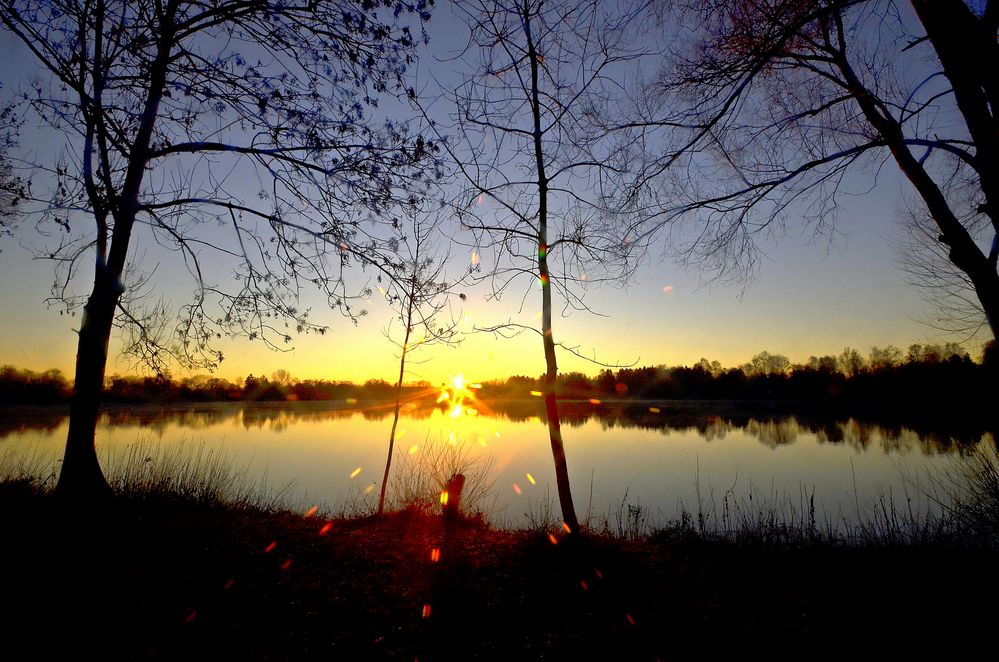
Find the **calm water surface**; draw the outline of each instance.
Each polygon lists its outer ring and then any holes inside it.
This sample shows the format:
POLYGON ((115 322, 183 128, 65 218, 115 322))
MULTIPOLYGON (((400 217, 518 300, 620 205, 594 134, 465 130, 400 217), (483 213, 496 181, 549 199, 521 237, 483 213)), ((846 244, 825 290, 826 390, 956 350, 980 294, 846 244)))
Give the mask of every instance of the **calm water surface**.
MULTIPOLYGON (((929 477, 949 469, 962 450, 994 441, 990 432, 974 430, 957 433, 917 431, 903 425, 881 426, 850 419, 814 418, 762 411, 740 411, 737 405, 698 406, 687 403, 647 403, 620 405, 565 403, 563 429, 577 513, 596 520, 618 513, 623 502, 643 505, 659 520, 676 517, 681 510, 720 509, 727 493, 730 499, 795 509, 805 508, 812 494, 819 522, 854 523, 887 497, 903 502, 910 497, 922 508, 930 506, 913 481, 924 487, 929 477)), ((202 446, 222 453, 254 479, 263 479, 274 488, 288 487, 294 504, 326 503, 334 508, 346 502, 375 504, 387 449, 392 410, 387 407, 347 408, 341 403, 238 404, 109 406, 101 418, 97 435, 98 451, 106 463, 119 458, 137 443, 162 450, 202 446)), ((494 403, 475 416, 452 417, 438 408, 409 406, 403 411, 397 436, 395 466, 405 473, 430 448, 459 447, 467 460, 488 461, 492 488, 485 506, 497 524, 522 525, 556 497, 550 447, 539 402, 494 403)), ((68 416, 49 410, 24 410, 0 415, 0 453, 32 454, 55 466, 66 438, 68 416)))

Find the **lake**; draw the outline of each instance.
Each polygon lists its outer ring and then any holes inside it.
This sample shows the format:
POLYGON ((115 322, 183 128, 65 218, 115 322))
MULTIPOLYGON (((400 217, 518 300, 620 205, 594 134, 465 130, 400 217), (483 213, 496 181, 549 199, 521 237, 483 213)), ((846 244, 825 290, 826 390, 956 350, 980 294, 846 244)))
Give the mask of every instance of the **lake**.
MULTIPOLYGON (((562 402, 564 438, 577 513, 583 521, 612 523, 638 511, 655 523, 678 517, 681 511, 706 513, 717 525, 731 506, 776 510, 793 519, 802 517, 812 503, 819 525, 848 526, 872 517, 889 499, 901 507, 927 511, 936 507, 924 494, 933 477, 950 470, 962 452, 995 441, 991 430, 934 428, 900 423, 878 424, 847 417, 819 416, 735 403, 646 402, 593 402, 562 402)), ((169 450, 200 448, 220 452, 251 479, 281 490, 294 508, 326 503, 334 512, 345 505, 370 508, 376 504, 392 419, 392 406, 321 402, 313 403, 241 403, 105 406, 97 432, 98 452, 105 464, 116 462, 138 444, 151 457, 169 450)), ((477 414, 452 417, 447 410, 425 403, 404 405, 398 428, 390 499, 421 474, 421 464, 445 454, 491 483, 487 494, 476 502, 497 525, 522 526, 558 511, 549 440, 540 399, 533 400, 479 403, 477 414)), ((47 408, 24 408, 0 413, 0 453, 34 457, 54 471, 69 427, 66 412, 47 408)))

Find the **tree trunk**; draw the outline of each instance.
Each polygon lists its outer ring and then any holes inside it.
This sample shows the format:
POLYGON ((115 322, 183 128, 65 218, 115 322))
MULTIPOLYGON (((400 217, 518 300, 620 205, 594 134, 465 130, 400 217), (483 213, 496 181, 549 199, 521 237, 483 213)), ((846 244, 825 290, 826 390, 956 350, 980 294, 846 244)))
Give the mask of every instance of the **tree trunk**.
POLYGON ((389 479, 391 463, 393 458, 395 437, 399 418, 400 410, 401 391, 404 373, 405 360, 408 340, 410 333, 410 329, 408 326, 400 360, 400 369, 399 378, 396 387, 396 392, 393 421, 391 428, 387 457, 385 469, 379 497, 378 514, 383 514, 388 479, 389 479))
POLYGON ((570 535, 577 533, 579 527, 571 492, 569 476, 561 429, 560 418, 555 390, 557 374, 557 363, 551 325, 551 295, 548 275, 547 260, 543 258, 541 262, 543 297, 543 341, 546 364, 545 387, 544 393, 547 422, 555 469, 558 495, 564 522, 569 528, 570 535))
POLYGON ((393 458, 395 437, 400 410, 401 390, 405 373, 405 363, 409 340, 413 326, 413 320, 414 300, 416 296, 418 261, 419 252, 417 252, 417 258, 414 262, 414 273, 409 293, 406 318, 406 326, 403 345, 401 351, 399 373, 396 389, 393 423, 391 428, 387 459, 379 497, 378 514, 383 514, 385 499, 391 464, 393 458))
POLYGON ((110 497, 110 489, 96 457, 95 434, 104 381, 109 341, 114 314, 120 292, 106 275, 95 280, 94 289, 85 307, 79 335, 74 386, 68 435, 64 457, 56 490, 57 495, 80 501, 95 501, 110 497))
POLYGON ((546 417, 553 456, 559 500, 564 522, 571 536, 577 534, 579 527, 572 497, 555 390, 557 374, 557 364, 552 329, 552 309, 550 279, 548 264, 548 226, 547 221, 549 182, 546 173, 546 164, 542 140, 541 103, 539 88, 539 56, 535 49, 531 28, 531 15, 525 4, 523 23, 528 49, 528 58, 531 71, 531 104, 533 124, 533 135, 538 191, 538 273, 542 288, 542 336, 546 363, 545 392, 546 417))

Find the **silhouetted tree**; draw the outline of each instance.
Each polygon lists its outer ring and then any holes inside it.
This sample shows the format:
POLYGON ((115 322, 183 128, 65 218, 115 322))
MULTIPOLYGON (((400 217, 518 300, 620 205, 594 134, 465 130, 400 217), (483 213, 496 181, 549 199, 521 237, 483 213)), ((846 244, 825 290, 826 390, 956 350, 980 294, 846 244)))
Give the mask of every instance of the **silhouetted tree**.
POLYGON ((454 344, 458 324, 452 319, 445 319, 443 314, 449 305, 449 295, 457 283, 448 281, 445 271, 448 256, 433 253, 432 241, 439 228, 432 215, 424 217, 413 213, 412 235, 401 239, 401 260, 391 266, 388 289, 379 289, 393 307, 402 325, 402 341, 394 340, 389 327, 384 334, 399 349, 399 373, 395 389, 395 401, 386 464, 379 496, 378 514, 382 514, 393 455, 395 438, 400 411, 403 386, 408 358, 412 352, 431 344, 454 344))
POLYGON ((289 341, 291 330, 319 329, 295 303, 300 287, 313 284, 350 314, 341 272, 352 261, 365 260, 370 242, 360 226, 366 215, 382 212, 422 176, 428 142, 408 139, 406 126, 370 116, 380 94, 413 95, 402 79, 415 47, 414 35, 396 21, 403 11, 427 18, 425 2, 284 1, 280 2, 153 0, 5 0, 0 3, 0 24, 25 44, 35 58, 41 77, 30 80, 26 100, 37 119, 53 131, 54 144, 39 153, 36 169, 49 175, 51 193, 40 219, 65 231, 49 253, 63 265, 64 286, 54 293, 72 307, 83 303, 70 427, 57 491, 81 495, 107 492, 93 445, 111 328, 116 322, 130 331, 125 347, 158 371, 169 357, 209 367, 223 359, 210 342, 224 333, 241 333, 276 346, 289 341), (143 247, 162 244, 181 256, 194 281, 194 296, 173 333, 158 324, 171 318, 165 306, 140 301, 152 275, 128 265, 130 243, 143 247), (71 277, 91 259, 94 265, 92 288, 85 301, 67 294, 71 277), (204 269, 209 259, 234 268, 236 288, 216 284, 204 269), (73 233, 82 224, 91 226, 82 236, 73 233))
POLYGON ((872 370, 879 370, 888 369, 900 365, 902 361, 902 355, 901 350, 892 345, 887 345, 884 349, 874 345, 871 349, 869 359, 869 364, 872 370))
POLYGON ((788 212, 821 226, 834 218, 846 174, 866 165, 874 170, 891 157, 916 192, 949 261, 969 281, 995 335, 999 332, 999 120, 996 109, 999 104, 999 2, 963 2, 959 0, 912 0, 911 7, 883 0, 707 0, 695 3, 672 3, 685 8, 671 18, 686 17, 695 35, 692 45, 668 65, 652 87, 636 125, 663 130, 661 143, 644 136, 658 151, 634 190, 634 205, 659 207, 658 229, 687 216, 697 221, 696 237, 687 257, 724 271, 736 260, 752 264, 754 235, 783 221, 788 212))
POLYGON ((585 122, 595 109, 619 95, 622 65, 636 56, 625 3, 508 0, 460 3, 458 7, 471 31, 464 62, 479 61, 451 96, 457 106, 449 146, 464 188, 454 207, 463 226, 474 235, 475 258, 483 261, 482 277, 490 279, 495 299, 509 291, 523 277, 531 288, 541 286, 541 329, 511 323, 486 328, 501 335, 533 330, 541 337, 546 366, 543 390, 562 518, 572 532, 579 530, 572 497, 556 394, 557 346, 572 352, 553 337, 553 289, 563 300, 563 310, 587 308, 582 298, 588 283, 629 274, 631 245, 619 240, 593 186, 600 177, 620 174, 615 165, 592 155, 604 135, 592 132, 585 122))
POLYGON ((865 362, 863 358, 855 348, 845 347, 838 358, 839 370, 848 377, 855 377, 865 368, 865 362))

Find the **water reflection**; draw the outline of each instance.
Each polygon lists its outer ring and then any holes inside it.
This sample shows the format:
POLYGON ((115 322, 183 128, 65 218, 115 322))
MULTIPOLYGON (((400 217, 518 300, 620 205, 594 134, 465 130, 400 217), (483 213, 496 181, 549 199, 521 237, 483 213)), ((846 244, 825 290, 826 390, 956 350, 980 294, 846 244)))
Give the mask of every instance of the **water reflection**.
MULTIPOLYGON (((883 420, 810 411, 795 412, 741 403, 695 402, 599 403, 566 401, 562 405, 562 423, 568 428, 580 428, 595 422, 602 431, 637 429, 670 433, 695 433, 707 442, 719 442, 735 431, 747 434, 769 449, 792 445, 803 435, 813 435, 819 444, 844 445, 860 452, 878 448, 886 454, 914 452, 929 456, 958 452, 980 442, 985 435, 996 437, 993 425, 958 417, 945 421, 914 417, 910 422, 895 414, 883 420)), ((104 408, 99 425, 104 428, 126 430, 133 428, 160 438, 171 426, 194 433, 226 426, 280 433, 300 424, 333 424, 359 416, 369 422, 381 422, 392 415, 392 404, 358 405, 334 402, 301 402, 297 403, 190 403, 163 405, 111 405, 104 408)), ((0 412, 0 439, 33 431, 51 434, 68 421, 68 410, 48 407, 24 407, 0 412)), ((484 402, 482 413, 485 417, 527 424, 543 423, 543 403, 535 399, 484 402)), ((403 416, 414 421, 428 420, 439 409, 427 401, 403 405, 403 416)))

